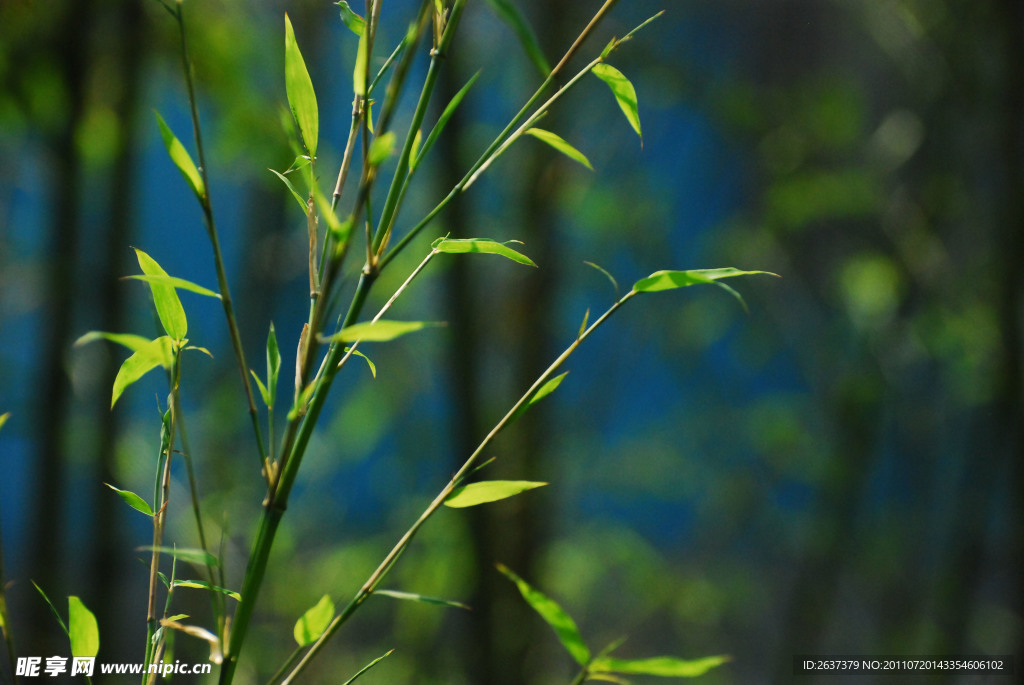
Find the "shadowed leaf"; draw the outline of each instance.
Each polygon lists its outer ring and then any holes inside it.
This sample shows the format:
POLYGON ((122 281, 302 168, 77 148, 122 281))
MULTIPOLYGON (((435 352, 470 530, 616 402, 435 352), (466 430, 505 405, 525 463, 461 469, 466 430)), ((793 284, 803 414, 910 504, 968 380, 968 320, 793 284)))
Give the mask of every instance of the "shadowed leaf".
POLYGON ((411 169, 414 170, 432 147, 454 113, 468 92, 478 79, 480 72, 478 71, 470 79, 452 98, 444 110, 423 144, 420 152, 414 156, 411 162, 411 169))
POLYGON ((542 51, 537 37, 516 5, 508 0, 486 0, 498 16, 513 28, 523 48, 542 76, 546 78, 551 73, 551 68, 542 51))
POLYGON ((295 188, 290 179, 283 174, 273 169, 268 169, 273 173, 284 183, 300 207, 304 215, 308 211, 307 202, 298 192, 295 188))
POLYGON ((98 331, 89 331, 74 342, 74 346, 80 346, 101 339, 107 340, 124 346, 133 351, 137 351, 152 341, 142 336, 133 334, 126 334, 110 333, 98 331))
POLYGON ((136 551, 156 551, 162 554, 166 554, 182 561, 202 566, 215 567, 219 566, 219 561, 215 556, 204 550, 195 548, 184 548, 143 546, 136 548, 136 551))

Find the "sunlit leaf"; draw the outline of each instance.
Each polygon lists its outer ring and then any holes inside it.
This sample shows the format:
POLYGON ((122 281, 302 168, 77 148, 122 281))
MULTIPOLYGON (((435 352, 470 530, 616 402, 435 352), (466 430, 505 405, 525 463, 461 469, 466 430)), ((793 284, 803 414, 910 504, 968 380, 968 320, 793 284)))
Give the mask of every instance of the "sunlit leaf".
POLYGON ((172 340, 166 336, 161 337, 149 342, 134 353, 123 362, 115 378, 112 391, 111 408, 114 406, 125 389, 137 381, 150 371, 159 366, 166 368, 170 367, 172 356, 172 340))
POLYGON ((357 679, 379 663, 381 661, 392 654, 394 650, 392 649, 368 664, 359 671, 344 683, 343 685, 350 685, 357 679))
POLYGON ((310 608, 299 618, 294 627, 293 632, 294 637, 299 646, 303 647, 316 641, 328 626, 334 617, 335 607, 329 596, 325 594, 317 604, 310 608))
POLYGON ((474 238, 468 239, 460 239, 438 238, 432 245, 432 249, 436 252, 453 254, 474 253, 501 255, 518 263, 536 267, 535 263, 528 257, 508 247, 507 243, 502 243, 489 239, 474 238))
POLYGON ((74 342, 74 346, 80 346, 101 339, 110 341, 124 346, 133 351, 137 351, 151 342, 149 339, 139 335, 131 334, 126 334, 110 333, 98 331, 89 331, 74 342))
POLYGON ((610 657, 600 657, 594 660, 590 667, 590 671, 596 673, 603 672, 671 677, 696 677, 704 674, 710 670, 730 661, 732 657, 721 655, 691 660, 685 660, 672 657, 658 657, 643 659, 629 660, 610 657))
MULTIPOLYGON (((355 350, 351 353, 362 358, 365 360, 371 372, 372 377, 376 379, 376 367, 373 361, 367 356, 358 350, 355 350)), ((349 352, 351 348, 346 348, 345 351, 349 352)))
POLYGON ((339 7, 341 19, 346 26, 355 34, 361 37, 365 29, 365 19, 353 11, 346 0, 339 0, 339 2, 334 3, 339 7))
POLYGON ((219 561, 215 556, 204 550, 195 548, 186 548, 142 546, 135 549, 138 551, 156 551, 160 553, 169 555, 179 560, 201 566, 215 567, 219 566, 219 561))
POLYGON ((115 491, 123 500, 127 504, 134 509, 151 517, 155 514, 148 503, 135 493, 126 490, 122 490, 106 482, 105 485, 115 491))
POLYGON ((534 588, 504 565, 498 564, 498 570, 515 583, 521 594, 530 606, 553 628, 562 644, 579 664, 585 666, 590 662, 590 651, 583 640, 573 619, 555 602, 534 588))
POLYGON ((69 613, 68 632, 70 640, 71 653, 73 657, 94 657, 98 654, 100 642, 98 625, 95 616, 81 601, 77 596, 68 596, 69 613))
POLYGON ((422 130, 417 128, 410 150, 410 169, 415 169, 417 165, 419 152, 422 144, 422 130))
POLYGON ((719 268, 715 269, 707 269, 680 271, 658 271, 645 278, 634 283, 633 290, 638 293, 647 292, 655 292, 702 284, 714 284, 724 289, 736 298, 746 310, 746 304, 739 293, 719 280, 738 276, 762 274, 778 276, 770 272, 760 271, 743 271, 733 268, 719 268))
POLYGON ((205 197, 205 187, 201 174, 187 151, 158 112, 154 112, 156 116, 164 144, 171 159, 182 174, 198 198, 203 202, 205 197))
POLYGON ((422 149, 416 157, 414 161, 411 165, 412 170, 416 168, 432 147, 457 109, 468 92, 475 83, 480 75, 479 70, 452 98, 444 110, 423 144, 422 149))
POLYGON ((304 215, 308 211, 307 200, 302 197, 295 188, 290 179, 283 174, 273 169, 268 169, 273 173, 284 183, 300 207, 304 215))
POLYGON ((392 130, 380 136, 373 139, 368 154, 368 161, 371 166, 378 166, 384 162, 394 151, 396 136, 392 130))
POLYGON ((542 141, 577 162, 589 169, 594 170, 587 157, 574 147, 555 133, 543 129, 535 128, 530 128, 524 132, 542 141))
POLYGON ((210 650, 210 661, 216 664, 222 663, 223 659, 223 655, 219 638, 213 633, 205 628, 199 626, 187 625, 168 619, 160 619, 161 626, 179 631, 185 634, 202 640, 208 643, 210 650))
POLYGON ((181 580, 172 582, 171 587, 180 587, 202 589, 212 590, 218 592, 234 599, 241 602, 241 597, 239 593, 222 587, 212 585, 206 581, 196 580, 181 580))
MULTIPOLYGON (((353 91, 356 96, 366 96, 366 84, 368 53, 368 42, 365 33, 359 39, 357 50, 357 54, 353 71, 353 91)), ((370 121, 373 121, 371 116, 370 121)))
POLYGON ((508 0, 488 0, 488 4, 493 8, 497 15, 512 27, 525 51, 543 77, 547 77, 551 72, 551 68, 543 53, 538 40, 525 18, 516 6, 508 0))
POLYGON ((506 499, 528 490, 548 485, 544 482, 518 481, 509 481, 496 480, 476 482, 455 488, 444 502, 446 506, 454 508, 464 508, 506 499))
POLYGON ((468 610, 470 610, 469 606, 465 604, 453 601, 412 593, 393 590, 386 590, 376 589, 373 594, 389 597, 396 599, 437 605, 468 610))
POLYGON ((642 137, 636 92, 632 84, 619 70, 605 63, 600 63, 593 68, 593 73, 608 85, 630 124, 638 135, 642 137))
MULTIPOLYGON (((158 316, 165 330, 170 337, 176 340, 182 340, 187 333, 187 320, 175 287, 167 283, 154 282, 149 284, 158 316)), ((151 257, 146 253, 136 248, 135 250, 140 267, 145 275, 168 277, 166 271, 151 257)))
POLYGON ((220 294, 187 280, 166 275, 131 275, 124 278, 142 281, 151 284, 167 285, 176 289, 180 289, 206 296, 221 299, 220 294))
POLYGON ((516 420, 531 407, 551 393, 558 387, 567 375, 568 371, 563 373, 550 379, 546 382, 531 396, 527 402, 520 406, 517 411, 510 420, 510 422, 516 420))
POLYGON ((344 328, 339 332, 326 340, 330 342, 353 342, 357 341, 370 342, 382 342, 391 340, 427 327, 442 325, 436 322, 412 322, 385 320, 380 320, 375 322, 368 322, 360 323, 344 328))
POLYGON ((587 682, 594 681, 617 683, 617 685, 631 685, 629 681, 610 673, 588 673, 587 682))
POLYGON ((318 109, 314 89, 302 55, 298 46, 290 19, 286 12, 285 17, 285 79, 287 99, 307 151, 312 159, 316 157, 318 134, 318 109))

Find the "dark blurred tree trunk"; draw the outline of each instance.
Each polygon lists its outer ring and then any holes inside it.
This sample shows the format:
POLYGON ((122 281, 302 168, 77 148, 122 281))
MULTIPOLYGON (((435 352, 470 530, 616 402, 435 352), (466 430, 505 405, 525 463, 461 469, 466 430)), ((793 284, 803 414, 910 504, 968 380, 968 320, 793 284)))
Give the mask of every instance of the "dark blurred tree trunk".
MULTIPOLYGON (((64 360, 71 337, 75 298, 74 275, 79 246, 82 173, 76 138, 85 111, 86 87, 90 58, 88 41, 94 18, 92 1, 80 0, 62 4, 63 15, 50 52, 57 56, 62 83, 66 92, 66 115, 50 143, 54 167, 49 189, 53 216, 47 252, 51 259, 44 269, 45 309, 42 337, 37 417, 38 453, 34 502, 38 505, 32 516, 33 526, 29 539, 34 541, 33 558, 29 567, 33 579, 52 594, 60 597, 61 579, 59 559, 63 556, 61 532, 68 485, 64 479, 65 454, 71 391, 64 360)), ((20 648, 27 654, 56 654, 58 631, 41 631, 27 635, 20 648)), ((46 626, 45 606, 31 612, 31 625, 46 626)))

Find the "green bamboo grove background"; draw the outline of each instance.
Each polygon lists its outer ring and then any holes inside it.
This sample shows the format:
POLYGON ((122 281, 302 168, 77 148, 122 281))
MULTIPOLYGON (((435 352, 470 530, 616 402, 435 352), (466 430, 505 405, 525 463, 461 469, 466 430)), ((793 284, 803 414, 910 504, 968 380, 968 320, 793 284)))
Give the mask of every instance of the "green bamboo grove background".
MULTIPOLYGON (((465 602, 472 612, 373 598, 308 670, 309 682, 340 682, 388 649, 396 649, 363 683, 569 683, 573 662, 494 564, 503 562, 570 612, 593 647, 629 636, 617 653, 630 657, 731 655, 733 661, 702 676, 707 683, 791 683, 793 654, 1016 654, 1020 668, 1022 624, 1021 263, 1024 251, 1024 14, 1013 0, 621 1, 583 52, 588 56, 661 9, 668 10, 610 60, 637 86, 643 146, 599 80, 577 89, 542 122, 588 155, 593 173, 533 139, 519 142, 382 277, 369 310, 375 311, 441 235, 519 240, 538 270, 484 256, 437 262, 395 307, 394 318, 445 321, 448 325, 367 349, 378 375, 352 363, 327 405, 274 548, 236 682, 265 682, 292 650, 294 620, 327 592, 341 606, 520 393, 575 336, 586 308, 595 316, 615 300, 611 283, 583 260, 601 265, 625 286, 656 270, 728 266, 777 272, 783 279, 737 279, 750 314, 715 287, 652 295, 625 308, 571 360, 565 382, 491 446, 490 477, 551 482, 548 486, 487 507, 439 512, 394 570, 387 586, 465 602)), ((189 123, 175 24, 157 2, 12 0, 0 4, 0 415, 0 517, 6 602, 19 655, 64 654, 67 644, 31 581, 55 599, 77 594, 99 619, 103 661, 140 661, 145 625, 148 523, 101 483, 147 493, 159 440, 158 383, 136 385, 110 411, 110 385, 124 356, 111 346, 70 347, 88 329, 158 333, 143 285, 118 279, 136 271, 132 246, 148 251, 169 272, 211 287, 216 281, 199 209, 163 150, 153 108, 186 140, 189 123)), ((354 40, 329 2, 191 0, 185 4, 211 180, 245 352, 260 374, 267 322, 274 320, 289 383, 298 331, 308 312, 304 218, 270 168, 284 170, 294 157, 284 131, 283 14, 289 14, 321 103, 321 154, 334 167, 348 131, 354 40)), ((219 305, 183 293, 192 340, 217 358, 190 362, 182 384, 203 503, 215 540, 226 540, 228 586, 238 590, 263 496, 251 431, 219 305)), ((402 217, 428 212, 542 79, 511 28, 484 2, 471 2, 440 80, 430 118, 479 70, 479 81, 452 120, 402 217)), ((517 1, 549 61, 561 55, 601 3, 517 1)), ((167 537, 195 544, 180 473, 167 537)), ((178 637, 177 658, 203 662, 206 646, 178 637)), ((407 94, 396 117, 407 124, 416 95, 407 94)), ((406 30, 401 21, 386 28, 389 46, 406 30)), ((199 594, 183 613, 209 611, 199 594)), ((345 277, 354 286, 361 243, 345 277)), ((951 673, 928 682, 968 682, 951 673)))

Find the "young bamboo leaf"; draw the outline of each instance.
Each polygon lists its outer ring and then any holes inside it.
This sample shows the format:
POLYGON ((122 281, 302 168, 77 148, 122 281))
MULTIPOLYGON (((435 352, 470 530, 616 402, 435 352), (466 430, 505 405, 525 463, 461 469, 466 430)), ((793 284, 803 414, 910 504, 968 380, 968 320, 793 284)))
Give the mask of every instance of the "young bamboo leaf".
POLYGON ((271 407, 271 396, 267 388, 254 370, 250 369, 250 373, 257 384, 260 392, 265 404, 268 408, 271 407))
POLYGON ((593 172, 593 168, 587 157, 574 147, 555 133, 543 129, 535 128, 529 128, 525 132, 544 142, 558 151, 589 169, 593 172))
POLYGON ((455 488, 445 501, 444 505, 453 508, 464 508, 502 500, 532 489, 544 486, 548 484, 544 482, 518 481, 496 481, 483 481, 469 484, 455 488))
POLYGON ((365 19, 353 11, 346 0, 340 0, 335 3, 339 8, 341 19, 346 26, 357 36, 362 37, 365 29, 365 19))
POLYGON ((298 46, 290 19, 286 12, 285 17, 285 80, 287 99, 306 149, 311 159, 316 157, 318 134, 318 109, 314 89, 302 55, 298 46))
POLYGON ((346 681, 343 685, 350 685, 357 679, 379 663, 381 661, 392 654, 394 650, 392 649, 368 664, 346 681))
MULTIPOLYGON (((358 350, 355 350, 351 353, 362 358, 365 360, 371 372, 372 377, 375 379, 376 377, 376 369, 375 365, 370 358, 358 350)), ((345 348, 345 353, 349 352, 350 348, 345 348)))
POLYGON ((200 566, 215 567, 219 566, 218 558, 203 549, 189 548, 163 547, 143 546, 136 548, 136 551, 156 551, 163 554, 168 554, 176 559, 200 566))
POLYGON ((284 183, 302 210, 303 214, 305 214, 307 210, 307 202, 298 192, 295 188, 290 179, 289 179, 283 174, 273 169, 268 169, 273 173, 284 183))
POLYGON ((223 594, 237 601, 241 601, 241 597, 239 593, 222 587, 212 585, 206 581, 196 580, 180 580, 171 583, 171 587, 180 587, 202 589, 212 590, 223 594))
POLYGON ((655 292, 702 284, 714 284, 724 289, 737 299, 746 311, 747 307, 741 295, 734 289, 718 280, 737 276, 763 274, 777 276, 771 272, 759 271, 743 271, 732 268, 719 268, 715 269, 689 270, 685 271, 659 271, 634 283, 633 290, 638 293, 647 292, 655 292))
POLYGON ((568 372, 563 373, 550 379, 540 387, 528 401, 519 407, 519 408, 510 420, 510 423, 519 419, 528 409, 554 391, 561 384, 568 372))
POLYGON ((149 342, 123 362, 115 378, 112 391, 111 408, 114 406, 125 389, 137 381, 150 371, 158 366, 170 368, 172 356, 172 340, 166 336, 161 337, 149 342))
POLYGON ((280 365, 282 360, 277 341, 275 329, 272 322, 270 325, 266 347, 267 377, 268 407, 272 407, 275 402, 280 365))
POLYGON ((324 595, 317 604, 310 608, 299 618, 294 627, 293 634, 296 641, 301 648, 316 641, 328 626, 334 616, 335 607, 328 594, 324 595))
POLYGON ((721 655, 692 660, 685 660, 672 657, 657 657, 645 659, 629 660, 606 657, 600 657, 594 660, 590 667, 590 671, 596 673, 614 673, 647 675, 667 677, 696 677, 702 675, 712 669, 730 661, 732 657, 721 655))
POLYGON ((581 339, 586 330, 589 319, 590 310, 591 309, 587 308, 582 321, 578 332, 577 339, 581 339))
POLYGON ((618 299, 620 290, 616 279, 606 270, 600 266, 595 263, 587 261, 584 261, 584 263, 592 267, 600 272, 605 275, 612 284, 616 295, 618 299))
POLYGON ((131 275, 124 278, 142 281, 151 284, 166 285, 176 289, 180 289, 209 297, 221 299, 221 295, 218 293, 187 280, 166 275, 131 275))
POLYGON ((124 334, 110 333, 98 331, 89 331, 76 340, 73 345, 76 347, 81 346, 96 340, 104 339, 124 346, 133 351, 137 351, 152 341, 142 336, 131 334, 124 334))
POLYGON ((468 610, 472 608, 465 604, 453 601, 412 593, 393 590, 386 590, 376 589, 373 594, 389 597, 396 599, 437 605, 468 610))
MULTIPOLYGON (((353 71, 353 91, 356 96, 361 97, 366 96, 366 83, 368 54, 368 42, 365 34, 360 36, 357 50, 357 54, 353 71)), ((372 121, 372 117, 368 120, 372 121)))
POLYGON ((171 160, 177 167, 201 203, 205 200, 205 187, 201 174, 187 151, 168 126, 160 114, 154 111, 157 119, 163 141, 171 160))
POLYGON ((69 610, 68 634, 69 634, 72 657, 94 657, 98 654, 100 642, 98 626, 95 616, 81 601, 77 596, 68 596, 69 610))
POLYGON ((439 238, 432 243, 432 248, 435 252, 452 254, 475 253, 500 255, 518 263, 536 267, 535 263, 528 257, 508 247, 506 243, 502 243, 489 239, 474 238, 470 239, 459 239, 439 238))
POLYGON ((392 130, 380 136, 373 139, 368 154, 368 161, 371 166, 378 166, 384 162, 394 151, 396 135, 392 130))
POLYGON ((488 4, 492 7, 497 15, 513 28, 526 53, 545 79, 550 73, 551 68, 543 53, 538 40, 525 18, 516 6, 508 0, 488 0, 488 4))
POLYGON ((421 152, 417 155, 411 166, 412 171, 416 168, 432 147, 465 96, 475 83, 480 75, 479 70, 453 97, 445 108, 426 140, 423 144, 421 152))
POLYGON ((368 322, 360 323, 344 328, 336 334, 325 340, 325 342, 381 342, 388 341, 430 326, 444 325, 436 322, 413 322, 380 320, 375 322, 368 322))
POLYGON ((590 651, 583 640, 573 619, 555 602, 534 588, 504 565, 498 564, 498 570, 515 583, 521 594, 530 606, 553 628, 562 644, 572 656, 580 665, 585 666, 590 662, 590 651))
POLYGON ((123 500, 127 504, 134 509, 148 516, 152 517, 154 513, 151 507, 141 497, 134 493, 126 490, 122 490, 106 482, 105 485, 115 491, 123 500))
POLYGON ((413 170, 417 167, 419 153, 422 143, 422 130, 418 128, 413 139, 412 145, 410 149, 410 169, 413 170))
MULTIPOLYGON (((187 332, 187 321, 184 310, 179 299, 174 286, 166 283, 153 282, 149 284, 158 316, 165 330, 170 337, 176 340, 180 340, 184 338, 187 332)), ((136 248, 135 250, 140 267, 147 276, 169 276, 156 261, 146 253, 136 248)))
POLYGON ((593 73, 608 85, 630 124, 642 141, 642 135, 638 111, 638 106, 636 93, 632 84, 619 70, 605 63, 600 63, 593 68, 593 73))

